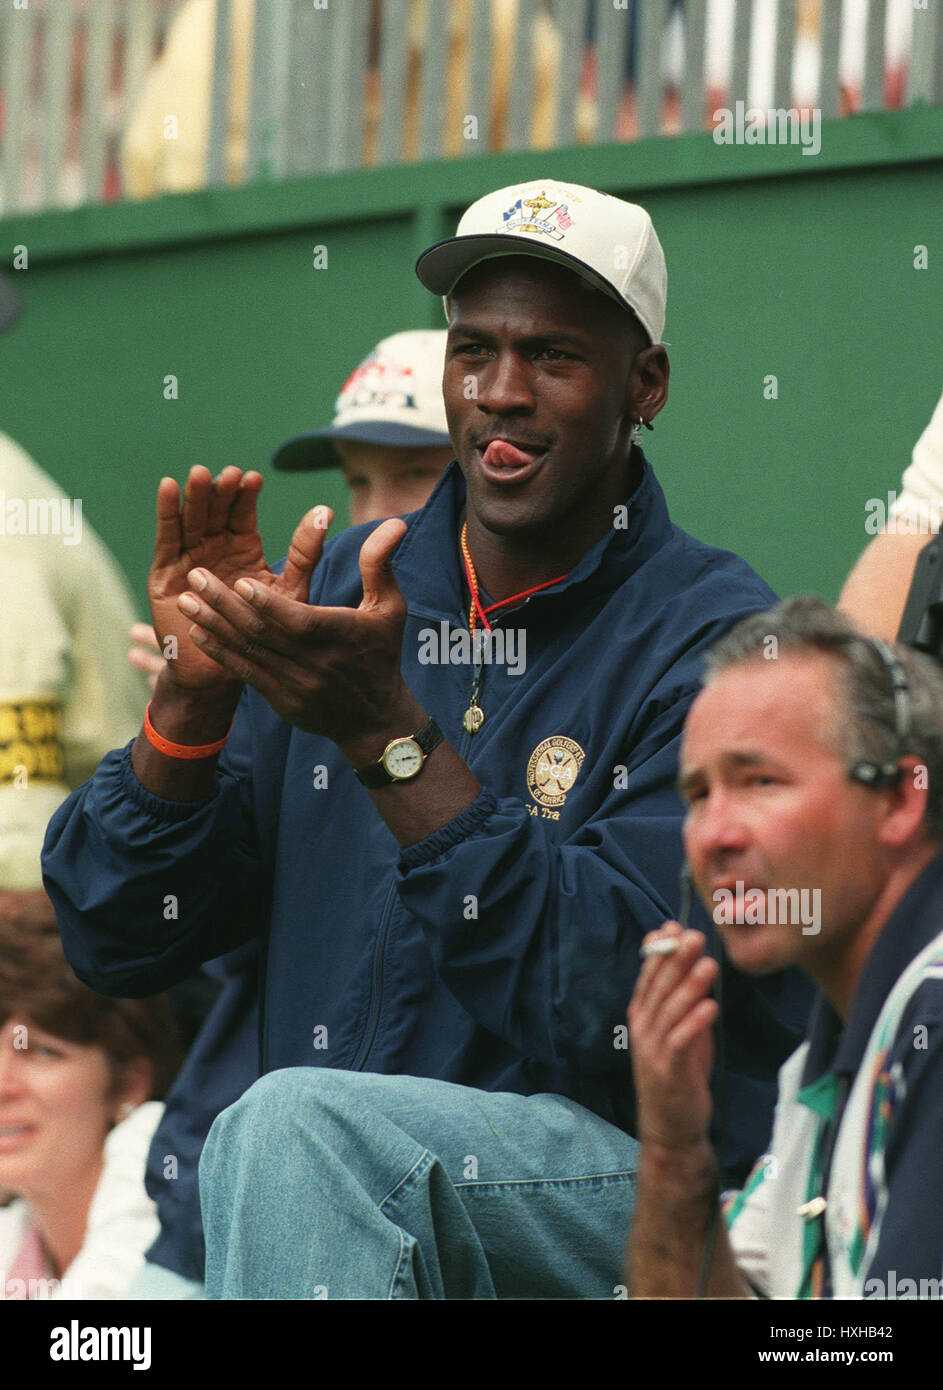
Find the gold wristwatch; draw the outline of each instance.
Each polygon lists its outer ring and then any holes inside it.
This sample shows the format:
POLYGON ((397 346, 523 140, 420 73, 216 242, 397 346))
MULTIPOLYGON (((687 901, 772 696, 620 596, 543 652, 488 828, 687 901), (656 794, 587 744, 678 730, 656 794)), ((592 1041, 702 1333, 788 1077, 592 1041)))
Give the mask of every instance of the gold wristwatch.
POLYGON ((434 719, 430 718, 415 735, 393 739, 389 742, 378 762, 362 770, 355 769, 356 776, 366 788, 373 789, 411 780, 419 774, 428 755, 445 739, 434 719))

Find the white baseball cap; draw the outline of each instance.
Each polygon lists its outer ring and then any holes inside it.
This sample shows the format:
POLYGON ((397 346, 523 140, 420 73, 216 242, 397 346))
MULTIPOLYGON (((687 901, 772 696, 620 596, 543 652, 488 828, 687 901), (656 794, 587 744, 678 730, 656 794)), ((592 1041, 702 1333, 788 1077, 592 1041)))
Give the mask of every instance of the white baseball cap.
POLYGON ((433 245, 420 256, 415 269, 421 282, 433 292, 447 297, 463 274, 485 259, 520 253, 545 258, 567 266, 638 317, 653 344, 661 342, 665 319, 667 276, 664 254, 648 213, 642 207, 590 188, 548 179, 510 186, 484 196, 469 207, 460 220, 455 237, 433 245))
POLYGON ((344 438, 383 446, 409 448, 450 446, 442 389, 446 338, 445 330, 416 330, 397 333, 381 341, 350 375, 336 400, 332 424, 284 442, 273 455, 272 466, 283 471, 337 467, 339 462, 330 441, 344 438))

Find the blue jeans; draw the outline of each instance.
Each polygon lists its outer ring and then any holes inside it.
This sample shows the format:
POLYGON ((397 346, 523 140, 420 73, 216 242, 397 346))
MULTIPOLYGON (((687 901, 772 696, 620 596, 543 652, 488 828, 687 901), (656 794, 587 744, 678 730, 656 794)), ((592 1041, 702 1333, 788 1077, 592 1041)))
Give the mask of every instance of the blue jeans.
POLYGON ((139 1274, 132 1283, 124 1297, 129 1300, 160 1301, 202 1300, 205 1296, 203 1285, 199 1282, 190 1280, 160 1265, 147 1261, 139 1274))
POLYGON ((403 1299, 606 1298, 621 1297, 623 1255, 633 1204, 638 1151, 636 1142, 579 1105, 560 1096, 489 1093, 436 1080, 295 1067, 266 1075, 213 1123, 201 1160, 200 1175, 207 1252, 206 1287, 209 1299, 403 1299))

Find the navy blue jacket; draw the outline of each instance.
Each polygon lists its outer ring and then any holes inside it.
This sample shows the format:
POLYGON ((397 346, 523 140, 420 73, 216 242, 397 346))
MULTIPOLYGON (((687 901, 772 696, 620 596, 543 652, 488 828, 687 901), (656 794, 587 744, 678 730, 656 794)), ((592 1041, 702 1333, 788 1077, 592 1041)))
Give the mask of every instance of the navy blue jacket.
MULTIPOLYGON (((484 790, 472 805, 433 835, 402 851, 334 743, 284 723, 253 689, 245 689, 212 796, 194 805, 160 800, 136 782, 128 748, 111 753, 50 820, 44 851, 45 884, 57 911, 67 955, 80 978, 102 994, 135 996, 158 991, 258 934, 262 936, 265 981, 260 1022, 263 1069, 311 1065, 426 1076, 490 1090, 560 1093, 631 1131, 635 1111, 623 1024, 638 967, 640 938, 677 911, 682 806, 674 785, 681 727, 698 685, 703 650, 741 615, 770 605, 776 596, 739 557, 703 545, 674 526, 652 469, 644 462, 642 482, 627 504, 627 520, 589 550, 565 580, 527 600, 502 621, 526 632, 526 671, 486 665, 479 698, 487 720, 473 738, 461 726, 472 682, 469 666, 421 663, 431 627, 467 631, 467 598, 457 547, 465 481, 453 463, 423 510, 411 516, 393 566, 408 605, 402 664, 406 683, 473 769, 484 790), (562 738, 577 746, 578 775, 559 806, 541 804, 528 787, 539 744, 562 738)), ((749 1161, 768 1137, 776 1068, 802 1035, 808 991, 779 976, 739 985, 740 1005, 727 1010, 731 1164, 749 1161)), ((311 602, 357 606, 362 596, 357 555, 368 529, 359 526, 329 542, 312 581, 311 602)))
POLYGON ((166 1099, 164 1113, 155 1131, 148 1155, 145 1182, 148 1193, 157 1206, 161 1230, 147 1253, 148 1260, 193 1281, 204 1281, 205 1248, 198 1180, 199 1159, 212 1123, 225 1108, 236 1102, 260 1075, 258 1012, 258 942, 256 938, 203 968, 223 984, 166 1099), (177 1160, 174 1166, 167 1164, 171 1156, 177 1160))

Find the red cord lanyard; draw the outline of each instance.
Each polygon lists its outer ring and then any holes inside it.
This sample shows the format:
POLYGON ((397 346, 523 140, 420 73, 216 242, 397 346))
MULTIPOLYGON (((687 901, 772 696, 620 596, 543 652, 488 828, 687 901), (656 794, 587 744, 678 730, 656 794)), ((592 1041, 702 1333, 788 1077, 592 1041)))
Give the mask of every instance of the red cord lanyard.
MULTIPOLYGON (((467 522, 463 522, 460 540, 462 555, 471 598, 469 613, 469 631, 474 644, 475 629, 479 616, 488 633, 493 630, 487 614, 493 614, 506 607, 554 585, 566 578, 565 574, 511 596, 487 607, 482 607, 479 595, 479 585, 467 542, 467 522)), ((482 664, 480 659, 476 664, 470 703, 462 723, 469 734, 474 734, 482 727, 485 717, 477 698, 481 678, 482 664)))

